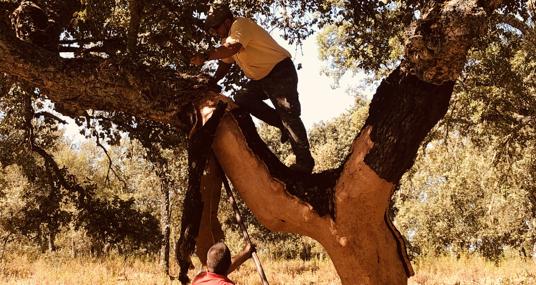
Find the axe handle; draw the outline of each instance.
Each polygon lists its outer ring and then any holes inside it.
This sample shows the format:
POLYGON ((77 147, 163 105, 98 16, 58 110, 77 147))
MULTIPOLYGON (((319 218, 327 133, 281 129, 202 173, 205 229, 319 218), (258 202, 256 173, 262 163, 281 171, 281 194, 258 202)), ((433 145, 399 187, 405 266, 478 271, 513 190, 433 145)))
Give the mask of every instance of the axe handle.
MULTIPOLYGON (((217 163, 219 168, 222 175, 222 179, 228 198, 228 199, 232 206, 235 213, 235 218, 238 224, 241 229, 243 237, 246 241, 252 244, 251 240, 246 227, 241 217, 240 212, 233 194, 228 181, 227 177, 218 161, 217 163)), ((252 257, 255 263, 257 271, 262 281, 262 285, 269 285, 264 271, 260 261, 256 253, 257 252, 252 252, 252 257)))

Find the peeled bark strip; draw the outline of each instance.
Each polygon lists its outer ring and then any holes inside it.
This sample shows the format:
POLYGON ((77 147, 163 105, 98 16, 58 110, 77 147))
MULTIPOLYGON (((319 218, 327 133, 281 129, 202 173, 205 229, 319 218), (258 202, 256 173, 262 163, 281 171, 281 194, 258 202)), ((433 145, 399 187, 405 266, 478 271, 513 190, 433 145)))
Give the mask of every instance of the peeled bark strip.
POLYGON ((196 238, 196 249, 195 253, 200 260, 202 264, 206 264, 207 252, 211 246, 220 241, 224 240, 224 233, 221 225, 218 219, 218 210, 221 197, 222 178, 216 161, 214 155, 210 155, 202 178, 201 179, 201 196, 204 207, 201 217, 199 232, 196 238))
POLYGON ((188 188, 184 198, 183 207, 183 214, 181 220, 180 236, 176 248, 176 258, 180 267, 179 279, 182 284, 186 284, 190 281, 187 275, 189 269, 191 265, 191 255, 195 252, 196 240, 198 236, 202 218, 203 209, 208 206, 204 204, 201 193, 202 179, 208 161, 211 156, 210 148, 213 140, 214 134, 219 122, 225 111, 226 103, 220 102, 216 107, 212 116, 206 123, 192 138, 188 148, 189 177, 188 182, 188 188))

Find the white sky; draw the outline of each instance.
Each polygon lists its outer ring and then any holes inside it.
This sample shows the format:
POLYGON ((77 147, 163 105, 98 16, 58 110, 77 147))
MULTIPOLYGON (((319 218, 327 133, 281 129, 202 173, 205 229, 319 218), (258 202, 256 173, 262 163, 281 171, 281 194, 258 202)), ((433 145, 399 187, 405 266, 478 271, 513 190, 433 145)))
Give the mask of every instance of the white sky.
POLYGON ((296 65, 301 63, 302 69, 298 70, 298 90, 302 113, 302 120, 307 129, 311 128, 313 124, 322 121, 328 120, 340 114, 353 106, 355 99, 353 95, 347 94, 346 90, 352 86, 356 86, 363 77, 357 77, 345 76, 340 80, 338 88, 334 89, 332 87, 334 80, 328 76, 319 74, 323 65, 318 56, 318 47, 316 43, 316 35, 312 35, 304 41, 303 46, 301 50, 295 51, 295 48, 285 43, 281 38, 274 36, 281 45, 291 52, 293 56, 293 60, 296 65))
MULTIPOLYGON (((345 76, 341 79, 337 88, 333 89, 332 87, 334 80, 328 76, 320 74, 321 68, 323 64, 318 57, 318 48, 316 42, 316 35, 312 35, 303 42, 302 48, 297 50, 294 46, 291 46, 287 43, 274 32, 273 35, 277 42, 291 52, 295 64, 301 63, 302 69, 298 70, 298 76, 299 80, 298 89, 302 113, 301 117, 305 126, 309 131, 315 123, 328 120, 340 114, 353 106, 355 99, 353 95, 346 94, 349 87, 362 85, 365 76, 362 73, 355 76, 345 76)), ((65 135, 76 141, 84 138, 79 134, 79 130, 73 120, 67 120, 71 123, 64 127, 65 135)))

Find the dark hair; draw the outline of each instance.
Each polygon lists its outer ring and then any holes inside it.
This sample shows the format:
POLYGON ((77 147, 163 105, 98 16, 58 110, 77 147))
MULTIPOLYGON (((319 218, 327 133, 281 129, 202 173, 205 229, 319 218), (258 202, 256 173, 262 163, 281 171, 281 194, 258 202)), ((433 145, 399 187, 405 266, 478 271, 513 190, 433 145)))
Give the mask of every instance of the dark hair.
POLYGON ((233 14, 230 9, 226 4, 213 4, 210 8, 208 12, 207 17, 205 21, 205 28, 207 29, 214 28, 222 24, 225 20, 233 18, 233 14))
POLYGON ((208 251, 207 256, 207 267, 209 271, 218 274, 226 276, 231 264, 231 255, 229 249, 223 242, 215 243, 208 251))

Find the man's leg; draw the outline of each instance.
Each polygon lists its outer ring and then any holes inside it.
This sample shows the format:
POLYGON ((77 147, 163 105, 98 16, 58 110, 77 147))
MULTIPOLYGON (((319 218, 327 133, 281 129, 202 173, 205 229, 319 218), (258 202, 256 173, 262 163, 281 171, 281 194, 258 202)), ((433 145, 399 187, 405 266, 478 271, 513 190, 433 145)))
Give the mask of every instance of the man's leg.
POLYGON ((300 117, 301 113, 301 108, 298 97, 297 86, 297 74, 292 61, 288 60, 277 65, 269 76, 263 80, 263 88, 266 92, 274 105, 285 128, 289 132, 292 149, 296 157, 296 163, 294 169, 310 173, 314 167, 314 160, 310 152, 306 130, 300 117))
POLYGON ((278 128, 283 130, 283 125, 279 116, 275 109, 271 108, 271 107, 262 101, 269 98, 267 96, 264 92, 258 85, 258 83, 254 81, 250 81, 239 91, 233 96, 234 100, 238 105, 249 113, 270 125, 278 128))

